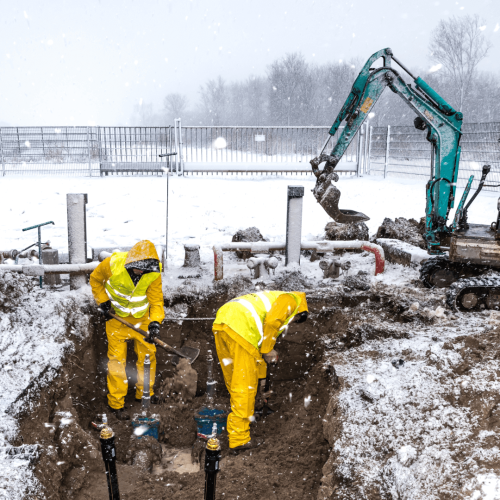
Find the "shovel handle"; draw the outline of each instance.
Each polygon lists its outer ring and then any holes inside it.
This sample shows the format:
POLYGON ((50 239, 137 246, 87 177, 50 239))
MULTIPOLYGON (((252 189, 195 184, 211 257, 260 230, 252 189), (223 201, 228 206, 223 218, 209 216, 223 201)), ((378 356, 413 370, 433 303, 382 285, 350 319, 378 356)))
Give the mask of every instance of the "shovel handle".
MULTIPOLYGON (((116 315, 110 312, 107 313, 107 314, 121 323, 130 328, 144 337, 148 337, 148 332, 145 331, 128 322, 116 315)), ((172 352, 181 357, 189 359, 189 357, 170 346, 164 342, 158 339, 154 338, 153 342, 157 345, 168 351, 172 352)))

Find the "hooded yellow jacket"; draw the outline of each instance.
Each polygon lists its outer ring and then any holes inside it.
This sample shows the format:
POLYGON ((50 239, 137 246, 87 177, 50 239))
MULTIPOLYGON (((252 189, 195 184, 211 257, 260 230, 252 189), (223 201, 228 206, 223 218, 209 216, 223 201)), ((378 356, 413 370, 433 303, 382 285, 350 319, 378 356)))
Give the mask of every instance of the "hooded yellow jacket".
MULTIPOLYGON (((98 304, 100 304, 109 300, 105 287, 105 283, 112 277, 111 264, 111 257, 107 257, 90 275, 90 283, 93 295, 98 304)), ((149 304, 149 320, 161 323, 164 318, 164 301, 163 297, 161 275, 157 279, 152 282, 147 289, 146 294, 149 304)), ((136 244, 127 254, 125 264, 147 259, 154 259, 159 260, 154 244, 147 240, 143 240, 136 244)))

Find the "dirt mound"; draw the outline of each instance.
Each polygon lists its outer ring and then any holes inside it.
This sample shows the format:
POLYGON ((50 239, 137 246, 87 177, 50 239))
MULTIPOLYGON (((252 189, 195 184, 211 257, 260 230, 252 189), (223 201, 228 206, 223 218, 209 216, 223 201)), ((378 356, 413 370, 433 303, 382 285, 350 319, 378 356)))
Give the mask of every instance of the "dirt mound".
POLYGON ((367 225, 363 222, 358 222, 346 224, 342 224, 332 221, 325 226, 325 239, 334 241, 359 240, 365 241, 369 239, 369 231, 367 225))
POLYGON ((422 224, 413 219, 407 219, 400 217, 402 218, 396 218, 394 221, 388 218, 385 218, 382 224, 378 229, 376 236, 376 238, 387 238, 400 240, 421 248, 424 249, 426 248, 425 242, 422 235, 423 233, 423 229, 422 224))
POLYGON ((0 270, 0 311, 5 313, 14 309, 22 298, 28 294, 36 287, 37 283, 34 278, 26 276, 20 273, 13 273, 0 270))
POLYGON ((150 436, 144 436, 139 439, 135 436, 131 436, 126 454, 125 461, 128 465, 134 465, 147 472, 152 472, 153 466, 160 463, 162 458, 162 448, 159 442, 154 438, 150 436))
MULTIPOLYGON (((244 230, 239 230, 234 234, 232 238, 232 242, 250 242, 267 241, 262 235, 259 229, 255 227, 250 227, 244 230)), ((247 259, 251 257, 251 252, 242 251, 244 252, 236 251, 237 257, 241 259, 247 259)))
POLYGON ((168 377, 163 382, 160 391, 162 401, 165 401, 167 397, 174 398, 177 396, 176 400, 187 402, 191 400, 195 397, 197 389, 198 374, 191 366, 187 359, 181 359, 176 367, 174 377, 168 377))
POLYGON ((268 290, 291 291, 301 291, 305 289, 310 289, 312 285, 311 281, 298 269, 296 270, 285 270, 277 274, 273 280, 271 285, 267 286, 268 290))
POLYGON ((350 276, 346 276, 343 282, 344 287, 357 290, 366 291, 370 289, 371 283, 371 279, 369 275, 363 271, 359 271, 357 275, 350 276))

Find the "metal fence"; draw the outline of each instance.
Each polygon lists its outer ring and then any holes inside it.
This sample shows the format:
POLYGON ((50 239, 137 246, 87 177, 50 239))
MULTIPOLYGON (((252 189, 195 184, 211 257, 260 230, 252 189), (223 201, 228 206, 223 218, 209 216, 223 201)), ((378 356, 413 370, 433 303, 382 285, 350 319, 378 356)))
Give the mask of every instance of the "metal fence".
MULTIPOLYGON (((319 153, 328 135, 329 127, 183 127, 177 118, 174 126, 160 127, 0 127, 1 175, 66 175, 85 176, 120 175, 162 175, 168 170, 174 170, 181 175, 198 175, 208 173, 312 174, 309 161, 319 153), (159 153, 178 152, 176 157, 159 158, 159 153)), ((430 144, 425 138, 425 133, 410 127, 369 127, 365 124, 349 146, 338 169, 348 175, 361 174, 400 176, 430 176, 430 144)), ((471 173, 478 179, 483 164, 488 163, 493 167, 489 177, 490 183, 500 183, 500 123, 463 124, 462 150, 458 183, 463 186, 471 173)), ((340 134, 339 130, 327 150, 340 134)))
MULTIPOLYGON (((180 174, 227 173, 288 173, 313 175, 308 161, 319 153, 328 135, 328 127, 182 127, 179 119, 174 126, 166 127, 18 127, 0 128, 0 149, 3 175, 73 175, 82 176, 163 174, 168 168, 180 174), (159 153, 178 152, 177 157, 159 158, 159 153)), ((346 152, 339 170, 351 175, 356 173, 358 140, 357 135, 346 152)))
MULTIPOLYGON (((375 175, 412 177, 417 176, 430 177, 431 145, 426 139, 426 131, 420 131, 412 127, 392 127, 371 127, 369 133, 369 157, 368 170, 370 174, 375 175)), ((470 175, 474 175, 476 184, 481 175, 482 165, 489 164, 492 168, 486 183, 500 184, 500 123, 480 123, 478 124, 463 124, 462 131, 460 165, 457 185, 461 186, 465 185, 470 175)), ((497 188, 489 188, 484 189, 497 190, 497 188)))
POLYGON ((158 158, 159 153, 169 152, 173 146, 173 127, 167 127, 0 127, 0 154, 2 175, 57 175, 96 176, 116 173, 133 175, 134 174, 163 173, 165 168, 170 166, 170 158, 158 158))

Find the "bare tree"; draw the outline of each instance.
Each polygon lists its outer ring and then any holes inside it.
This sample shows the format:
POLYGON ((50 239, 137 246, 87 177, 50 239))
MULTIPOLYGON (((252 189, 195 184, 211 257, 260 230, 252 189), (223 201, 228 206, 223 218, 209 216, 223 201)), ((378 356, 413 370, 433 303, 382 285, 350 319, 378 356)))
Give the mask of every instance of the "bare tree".
POLYGON ((460 17, 452 17, 446 20, 442 20, 433 32, 430 44, 431 58, 436 62, 442 64, 444 71, 453 82, 456 87, 456 101, 458 109, 462 111, 476 73, 478 64, 487 56, 491 43, 484 37, 483 30, 484 22, 477 16, 468 15, 460 17))
POLYGON ((179 93, 170 93, 165 97, 164 102, 164 107, 169 118, 177 118, 182 117, 185 113, 187 109, 188 105, 188 101, 187 97, 179 93))
POLYGON ((217 80, 209 80, 205 86, 202 86, 200 91, 204 110, 204 123, 210 123, 216 126, 223 125, 226 120, 226 113, 228 102, 228 91, 225 81, 219 76, 217 80))
POLYGON ((269 102, 271 119, 275 124, 288 125, 294 125, 307 123, 309 116, 310 106, 315 87, 309 67, 302 54, 297 53, 288 54, 280 60, 274 62, 270 67, 268 73, 268 77, 271 88, 269 96, 269 102))

